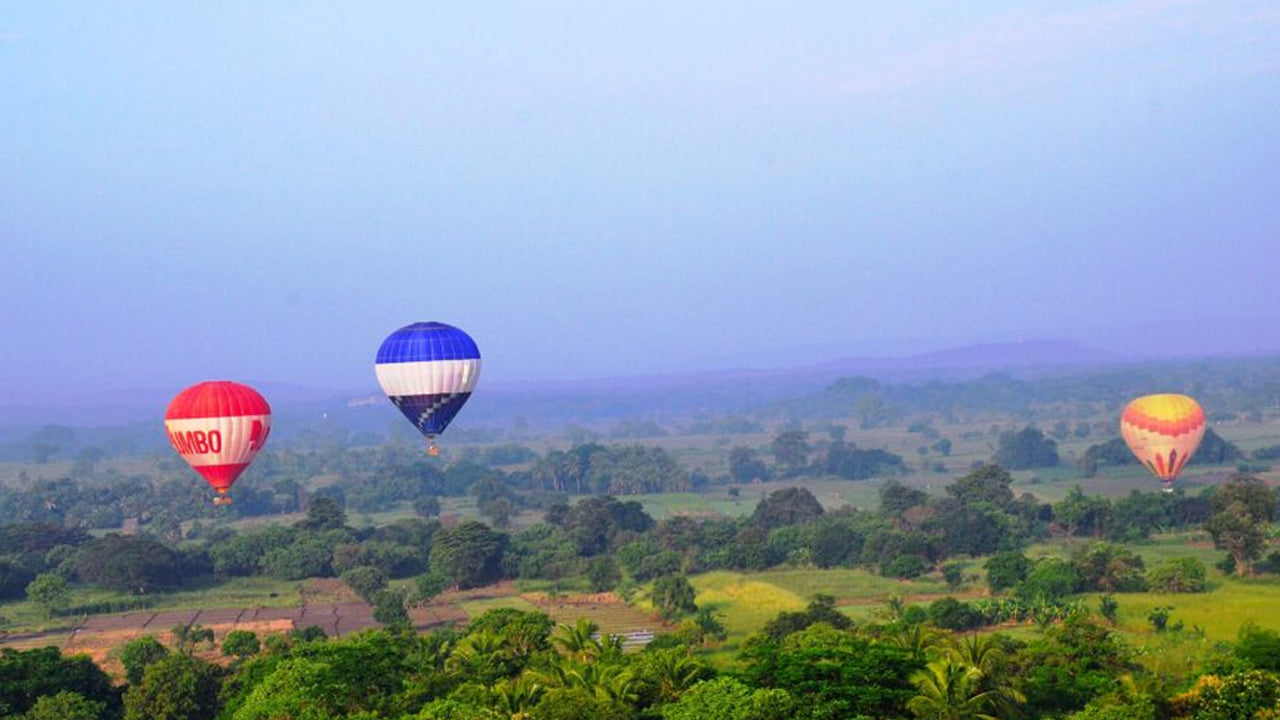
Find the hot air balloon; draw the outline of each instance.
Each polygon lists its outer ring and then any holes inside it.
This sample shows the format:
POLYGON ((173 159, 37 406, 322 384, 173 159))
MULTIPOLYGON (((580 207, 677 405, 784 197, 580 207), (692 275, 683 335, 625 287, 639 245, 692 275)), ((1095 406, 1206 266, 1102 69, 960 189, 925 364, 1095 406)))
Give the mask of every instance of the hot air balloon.
POLYGON ((171 402, 165 415, 165 428, 172 446, 215 490, 214 504, 225 505, 233 502, 227 493, 237 479, 255 458, 269 435, 271 422, 271 407, 260 394, 248 386, 228 381, 208 381, 196 384, 180 392, 171 402))
POLYGON ((1156 394, 1138 398, 1129 403, 1122 413, 1120 425, 1122 436, 1135 456, 1162 482, 1164 491, 1172 491, 1172 483, 1189 461, 1202 440, 1206 426, 1206 418, 1203 410, 1194 399, 1182 394, 1156 394))
POLYGON ((419 322, 400 328, 385 339, 377 353, 375 371, 379 384, 392 402, 426 438, 428 455, 439 453, 433 438, 443 432, 471 395, 479 376, 481 359, 477 346, 471 337, 458 328, 440 322, 419 322))

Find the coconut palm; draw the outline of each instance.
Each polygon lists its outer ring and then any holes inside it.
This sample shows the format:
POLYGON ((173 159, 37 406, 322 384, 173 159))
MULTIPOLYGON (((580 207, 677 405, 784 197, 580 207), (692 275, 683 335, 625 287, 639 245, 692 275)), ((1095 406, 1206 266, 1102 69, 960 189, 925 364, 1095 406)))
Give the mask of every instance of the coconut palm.
POLYGON ((559 626, 551 639, 552 643, 567 655, 580 661, 584 661, 602 654, 602 648, 600 642, 593 637, 598 632, 598 625, 585 618, 579 618, 573 626, 565 624, 559 626))
POLYGON ((924 720, 996 720, 1022 699, 1021 695, 1008 688, 983 689, 983 671, 947 655, 930 663, 921 671, 912 676, 912 681, 919 693, 907 703, 908 710, 924 720))

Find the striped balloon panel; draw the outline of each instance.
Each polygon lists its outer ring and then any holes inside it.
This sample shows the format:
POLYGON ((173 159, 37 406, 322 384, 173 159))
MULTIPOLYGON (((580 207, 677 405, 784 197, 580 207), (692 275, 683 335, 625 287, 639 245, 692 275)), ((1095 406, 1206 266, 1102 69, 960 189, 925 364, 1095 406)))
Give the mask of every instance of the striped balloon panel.
POLYGON ((1170 482, 1179 475, 1191 459, 1203 438, 1207 425, 1203 409, 1191 398, 1184 395, 1163 394, 1142 397, 1131 402, 1122 413, 1120 425, 1121 434, 1134 455, 1161 481, 1170 482))
POLYGON ((442 433, 469 398, 478 381, 481 365, 480 353, 473 340, 460 329, 441 323, 432 322, 409 325, 391 334, 380 347, 376 359, 375 374, 382 389, 393 403, 423 434, 433 435, 442 433))
POLYGON ((181 392, 170 405, 165 422, 166 435, 176 452, 219 493, 225 493, 255 458, 267 440, 271 427, 270 407, 260 395, 246 386, 220 381, 199 384, 181 392))

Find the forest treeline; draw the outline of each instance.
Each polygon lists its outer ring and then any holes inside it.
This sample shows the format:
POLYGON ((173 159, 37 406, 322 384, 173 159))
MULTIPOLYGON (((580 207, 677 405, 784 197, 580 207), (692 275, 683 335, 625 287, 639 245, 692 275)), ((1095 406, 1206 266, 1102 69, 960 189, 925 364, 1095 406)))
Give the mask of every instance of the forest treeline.
MULTIPOLYGON (((621 638, 600 633, 589 621, 556 627, 545 614, 511 609, 490 610, 461 628, 418 634, 397 620, 387 627, 329 640, 315 627, 260 638, 249 631, 234 631, 219 640, 200 626, 176 626, 168 646, 150 635, 135 639, 121 649, 125 680, 118 685, 86 656, 65 656, 56 648, 0 651, 0 716, 28 720, 274 720, 282 719, 522 720, 814 720, 864 717, 930 720, 990 720, 994 718, 1064 718, 1072 720, 1257 720, 1280 711, 1280 634, 1246 625, 1235 643, 1219 645, 1191 666, 1155 672, 1139 662, 1139 652, 1113 631, 1105 598, 1097 613, 1079 604, 1058 616, 1037 620, 1038 631, 1023 636, 959 634, 938 626, 940 600, 927 610, 893 601, 872 621, 854 622, 834 608, 834 598, 817 596, 804 610, 780 613, 737 649, 730 669, 716 669, 699 652, 724 640, 714 612, 686 625, 698 631, 664 633, 639 652, 624 652, 621 638), (222 663, 204 659, 217 652, 222 663)), ((1157 631, 1167 649, 1196 644, 1195 632, 1164 622, 1157 631)))

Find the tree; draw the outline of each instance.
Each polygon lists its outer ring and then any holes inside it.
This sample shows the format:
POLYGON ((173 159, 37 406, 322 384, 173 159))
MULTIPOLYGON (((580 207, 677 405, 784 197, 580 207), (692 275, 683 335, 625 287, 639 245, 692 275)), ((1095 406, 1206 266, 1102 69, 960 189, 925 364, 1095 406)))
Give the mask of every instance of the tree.
POLYGON ((1005 551, 994 554, 985 564, 988 585, 993 593, 997 593, 1003 590, 1015 587, 1026 579, 1034 564, 1019 551, 1005 551))
POLYGON ((805 469, 812 449, 808 442, 808 432, 799 430, 786 430, 776 435, 770 445, 770 449, 778 464, 782 466, 788 475, 796 475, 805 469))
POLYGON ((28 600, 40 606, 48 617, 52 617, 56 611, 64 609, 70 604, 70 593, 66 580, 60 575, 56 573, 42 573, 26 586, 26 593, 28 600))
POLYGON ((929 663, 926 668, 911 677, 918 693, 908 701, 907 706, 912 713, 923 720, 994 720, 1007 708, 1020 701, 1021 697, 1011 691, 984 687, 984 673, 979 668, 958 661, 951 657, 945 656, 929 663))
POLYGON ((413 501, 413 510, 421 517, 426 518, 437 517, 441 511, 441 505, 438 497, 431 495, 427 495, 418 498, 413 501))
POLYGON ((261 645, 255 633, 247 630, 231 630, 225 637, 222 644, 221 651, 224 656, 234 657, 242 661, 260 652, 261 645))
POLYGON ((1212 505, 1215 512, 1206 525, 1215 542, 1215 546, 1228 552, 1234 560, 1237 574, 1241 576, 1252 575, 1252 564, 1261 554, 1266 544, 1265 527, 1272 520, 1276 506, 1276 493, 1258 478, 1245 474, 1238 474, 1216 490, 1212 499, 1212 505))
POLYGON ((341 504, 335 499, 331 497, 314 497, 309 504, 306 517, 296 523, 295 527, 306 531, 317 532, 342 529, 346 526, 346 514, 341 504))
POLYGON ((1029 601, 1055 602, 1078 591, 1080 579, 1077 569, 1070 561, 1060 558, 1047 557, 1037 560, 1026 578, 1016 589, 1018 596, 1029 601))
POLYGON ((153 636, 145 635, 134 639, 125 644, 121 651, 120 660, 126 671, 126 679, 129 685, 135 685, 141 682, 146 668, 155 662, 169 655, 169 650, 153 636))
POLYGON ((386 572, 379 568, 370 566, 360 566, 351 569, 341 575, 341 580, 363 600, 367 603, 372 603, 374 596, 387 587, 389 579, 386 572))
POLYGON ((211 720, 219 713, 218 692, 220 685, 220 669, 215 665, 181 654, 175 654, 155 662, 147 668, 140 683, 130 687, 124 698, 125 720, 211 720))
POLYGON ((612 556, 601 556, 593 559, 587 566, 586 576, 591 590, 595 592, 603 592, 611 590, 621 581, 621 573, 616 559, 612 556))
POLYGON ((64 656, 59 648, 53 646, 24 651, 0 647, 0 717, 16 717, 26 713, 42 697, 55 695, 63 691, 76 693, 90 701, 103 704, 107 707, 106 718, 119 717, 120 697, 111 680, 87 655, 64 656))
POLYGON ((752 516, 752 523, 758 527, 769 529, 787 525, 811 522, 823 514, 823 508, 811 492, 802 487, 791 487, 772 492, 758 504, 752 516))
POLYGON ((999 465, 986 464, 961 477, 946 488, 949 495, 962 505, 974 505, 980 503, 986 503, 997 509, 1005 510, 1013 504, 1014 496, 1011 487, 1013 479, 1009 472, 999 465))
POLYGON ((1029 469, 1040 467, 1056 467, 1060 462, 1055 441, 1045 436, 1038 428, 1027 427, 1020 431, 1002 433, 994 460, 997 465, 1013 470, 1029 469))
POLYGON ((215 636, 212 629, 198 624, 179 624, 170 629, 174 639, 175 646, 179 653, 190 656, 194 653, 195 649, 203 644, 212 645, 215 636))
POLYGON ((1093 544, 1075 557, 1073 561, 1080 579, 1080 589, 1087 591, 1116 592, 1134 592, 1146 590, 1145 565, 1141 557, 1124 546, 1108 542, 1099 542, 1093 544))
POLYGON ((1204 592, 1207 588, 1207 569, 1203 562, 1195 558, 1183 557, 1168 560, 1147 572, 1147 583, 1152 591, 1166 593, 1193 593, 1204 592))
POLYGON ((747 447, 738 446, 731 449, 728 458, 730 475, 735 482, 744 484, 759 480, 766 480, 769 475, 767 466, 755 450, 747 447))
POLYGON ((136 594, 142 594, 177 584, 181 571, 180 557, 173 550, 154 540, 136 535, 122 535, 113 533, 86 544, 79 551, 74 562, 76 575, 83 581, 109 589, 136 594))
POLYGON ((376 621, 388 627, 409 627, 410 621, 406 607, 407 594, 401 589, 384 589, 378 591, 373 598, 373 616, 376 621))
POLYGON ((455 527, 442 530, 434 537, 430 553, 430 566, 457 587, 463 589, 481 586, 497 579, 500 574, 501 561, 507 540, 506 536, 495 532, 486 525, 476 521, 464 521, 455 527))
POLYGON ((785 689, 754 689, 729 676, 722 676, 715 679, 698 683, 680 695, 678 701, 660 706, 663 720, 705 720, 711 718, 718 720, 790 720, 796 716, 794 700, 785 689))
POLYGON ((432 571, 419 576, 415 581, 415 591, 411 601, 418 603, 428 603, 449 587, 449 580, 439 573, 432 571))
POLYGON ((667 576, 655 581, 651 597, 655 606, 665 620, 670 620, 682 614, 696 612, 697 608, 695 601, 696 592, 685 576, 667 576))
POLYGON ((880 492, 880 512, 887 516, 901 519, 904 513, 911 508, 927 504, 929 497, 927 493, 922 490, 911 488, 895 480, 890 480, 882 488, 880 492))
POLYGON ((916 692, 909 677, 922 666, 919 661, 902 648, 874 641, 819 623, 791 635, 785 641, 755 640, 741 656, 748 662, 741 677, 749 684, 758 687, 784 689, 796 699, 798 707, 795 716, 809 718, 900 717, 904 712, 906 703, 916 692))
POLYGON ((105 714, 107 707, 104 702, 90 700, 79 693, 63 690, 54 695, 46 695, 39 698, 22 718, 26 720, 100 720, 105 714))

